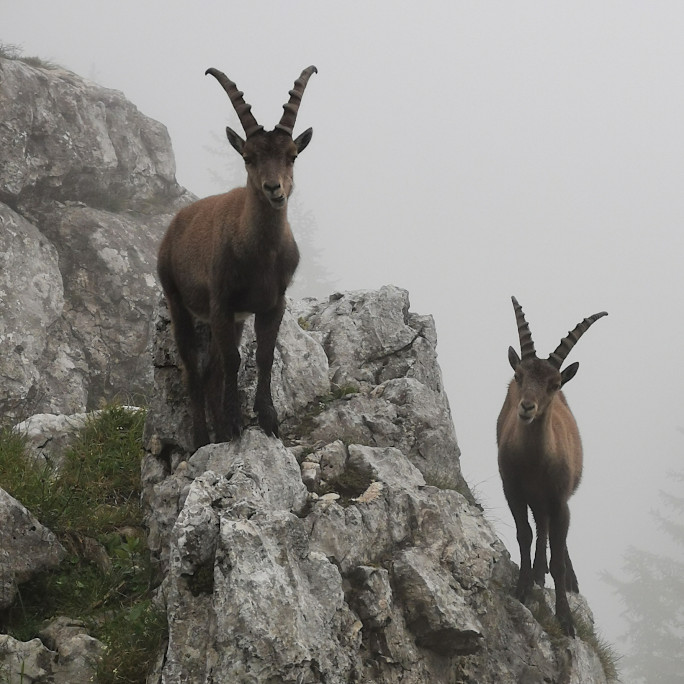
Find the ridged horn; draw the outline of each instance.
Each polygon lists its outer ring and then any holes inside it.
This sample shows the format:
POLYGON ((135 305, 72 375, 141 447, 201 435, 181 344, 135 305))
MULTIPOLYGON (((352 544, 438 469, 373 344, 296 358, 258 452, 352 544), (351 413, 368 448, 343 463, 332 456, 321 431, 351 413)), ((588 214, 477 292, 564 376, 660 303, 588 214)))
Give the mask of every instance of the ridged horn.
POLYGON ((521 361, 536 357, 536 353, 529 326, 525 319, 523 311, 516 298, 512 296, 512 302, 514 307, 518 331, 521 348, 521 361))
POLYGON ((237 88, 236 84, 229 79, 224 73, 214 68, 210 68, 206 70, 205 75, 211 75, 216 78, 228 95, 234 107, 247 138, 259 131, 263 130, 263 126, 259 125, 251 112, 251 106, 244 101, 243 97, 244 93, 237 88))
POLYGON ((313 73, 317 73, 317 68, 312 65, 303 70, 299 78, 295 81, 293 89, 289 91, 290 99, 283 107, 285 111, 282 116, 280 121, 274 128, 285 132, 292 136, 297 115, 303 94, 309 79, 313 73))
POLYGON ((556 369, 560 370, 561 365, 580 338, 588 329, 594 323, 599 319, 607 315, 607 312, 600 312, 586 318, 577 325, 573 330, 569 332, 567 336, 563 338, 554 352, 550 354, 548 360, 556 369))

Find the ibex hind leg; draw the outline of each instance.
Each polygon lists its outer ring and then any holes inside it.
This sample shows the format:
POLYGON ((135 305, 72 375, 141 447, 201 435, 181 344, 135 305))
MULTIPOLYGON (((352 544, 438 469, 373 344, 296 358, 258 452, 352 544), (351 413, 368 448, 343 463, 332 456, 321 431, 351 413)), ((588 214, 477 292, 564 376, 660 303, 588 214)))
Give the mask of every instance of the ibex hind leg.
POLYGON ((579 589, 578 582, 569 554, 566 547, 566 590, 575 593, 579 593, 579 589))
POLYGON ((186 385, 188 390, 193 426, 193 437, 194 447, 198 448, 209 443, 209 434, 206 422, 204 380, 203 375, 200 371, 197 351, 198 345, 193 318, 177 296, 167 294, 167 301, 173 325, 175 341, 183 367, 186 385))

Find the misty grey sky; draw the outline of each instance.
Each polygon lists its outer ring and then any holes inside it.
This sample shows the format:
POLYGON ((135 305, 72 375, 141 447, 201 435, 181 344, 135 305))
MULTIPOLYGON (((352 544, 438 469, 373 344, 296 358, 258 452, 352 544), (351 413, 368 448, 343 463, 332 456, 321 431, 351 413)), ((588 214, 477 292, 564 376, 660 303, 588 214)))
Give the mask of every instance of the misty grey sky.
POLYGON ((294 133, 314 127, 313 141, 296 163, 297 201, 315 216, 320 260, 340 289, 374 288, 389 282, 410 290, 413 310, 436 316, 439 356, 462 451, 462 468, 518 561, 513 522, 503 498, 496 465, 495 422, 511 375, 506 348, 518 345, 511 295, 516 295, 525 310, 540 356, 553 350, 562 336, 585 316, 605 309, 611 314, 593 327, 570 354, 582 367, 565 392, 578 421, 585 446, 585 478, 571 505, 570 548, 580 583, 605 634, 615 640, 621 629, 619 605, 599 576, 600 571, 620 572, 623 551, 630 544, 653 549, 660 539, 647 512, 659 505, 658 490, 668 488, 667 470, 682 467, 684 410, 681 388, 684 380, 682 295, 684 243, 684 5, 678 2, 357 2, 185 2, 175 1, 117 2, 0 0, 0 39, 124 93, 141 111, 168 126, 176 155, 178 181, 200 196, 219 191, 210 171, 222 172, 222 161, 208 150, 227 125, 240 128, 223 90, 203 72, 212 65, 226 72, 244 92, 259 122, 271 129, 301 68, 315 63, 320 72, 309 81, 294 133))

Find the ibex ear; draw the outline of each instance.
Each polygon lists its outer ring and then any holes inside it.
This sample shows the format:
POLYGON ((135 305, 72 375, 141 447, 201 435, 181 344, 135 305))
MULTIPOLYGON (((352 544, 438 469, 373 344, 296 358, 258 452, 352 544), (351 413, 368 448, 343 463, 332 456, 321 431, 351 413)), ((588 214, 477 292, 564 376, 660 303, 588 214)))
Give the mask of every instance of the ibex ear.
POLYGON ((298 151, 300 153, 306 148, 311 140, 313 132, 313 128, 309 128, 297 137, 294 141, 298 151))
POLYGON ((514 348, 510 345, 508 352, 508 359, 511 366, 514 371, 516 370, 521 361, 517 353, 514 348))
POLYGON ((229 127, 226 127, 226 134, 229 142, 234 149, 242 156, 243 149, 245 142, 238 134, 229 127))
POLYGON ((579 366, 579 362, 575 362, 566 368, 561 372, 561 387, 565 384, 575 376, 578 370, 579 366))

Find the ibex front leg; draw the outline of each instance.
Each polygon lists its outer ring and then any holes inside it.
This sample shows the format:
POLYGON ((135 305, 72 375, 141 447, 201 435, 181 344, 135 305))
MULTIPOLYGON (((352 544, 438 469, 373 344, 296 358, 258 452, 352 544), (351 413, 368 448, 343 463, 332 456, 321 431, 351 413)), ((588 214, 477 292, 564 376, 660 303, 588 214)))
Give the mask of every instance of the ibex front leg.
POLYGON ((236 329, 234 312, 229 310, 221 309, 217 306, 211 313, 211 329, 213 338, 212 342, 217 350, 222 370, 223 382, 214 382, 210 383, 211 391, 210 401, 216 408, 215 429, 217 441, 224 442, 240 436, 242 429, 242 425, 238 392, 238 372, 241 360, 236 335, 236 329))
POLYGON ((265 313, 257 313, 255 317, 255 329, 257 345, 256 356, 258 379, 254 407, 260 426, 266 434, 278 437, 279 433, 277 412, 274 407, 271 392, 271 377, 275 346, 280 325, 285 309, 285 297, 281 296, 276 307, 265 313))
POLYGON ((516 525, 516 534, 520 552, 520 568, 516 590, 516 596, 523 604, 531 592, 533 581, 533 576, 531 560, 531 548, 533 537, 532 529, 528 520, 528 507, 518 488, 509 483, 504 488, 504 492, 516 525))
POLYGON ((556 600, 556 616, 564 632, 571 637, 575 636, 573 620, 566 593, 566 582, 567 536, 569 525, 569 509, 566 503, 560 503, 550 516, 549 540, 550 544, 550 571, 554 581, 556 600))
POLYGON ((546 552, 548 540, 548 529, 549 523, 547 510, 533 512, 536 524, 536 547, 533 568, 533 577, 536 584, 541 587, 545 587, 545 576, 548 571, 547 558, 546 552))

